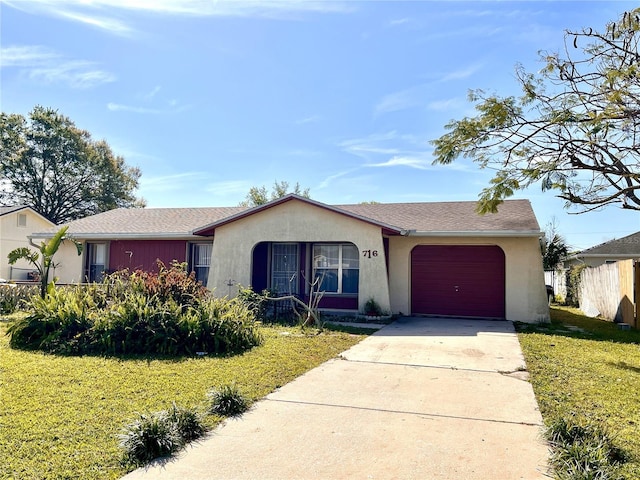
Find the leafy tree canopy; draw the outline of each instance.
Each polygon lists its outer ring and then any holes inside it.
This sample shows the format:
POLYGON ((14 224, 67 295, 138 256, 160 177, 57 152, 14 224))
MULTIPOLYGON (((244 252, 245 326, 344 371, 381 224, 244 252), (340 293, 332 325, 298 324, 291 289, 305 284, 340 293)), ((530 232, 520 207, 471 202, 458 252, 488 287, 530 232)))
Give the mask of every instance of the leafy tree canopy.
POLYGON ((244 201, 240 202, 239 206, 253 207, 261 205, 285 196, 290 193, 292 193, 306 198, 310 198, 309 191, 309 187, 303 190, 300 186, 298 182, 291 188, 287 181, 278 181, 276 179, 270 193, 265 186, 257 187, 251 187, 244 201))
POLYGON ((59 224, 119 207, 144 207, 144 201, 134 196, 141 173, 139 169, 127 166, 121 156, 115 156, 106 142, 93 140, 88 132, 77 128, 71 120, 52 109, 37 106, 28 114, 28 119, 18 114, 0 113, 0 205, 27 205, 54 223, 59 224))
POLYGON ((616 21, 609 23, 603 32, 597 32, 590 28, 566 32, 564 50, 560 53, 539 52, 544 68, 537 74, 527 73, 521 65, 516 68, 516 75, 523 92, 521 97, 490 95, 481 90, 470 91, 469 98, 478 113, 475 117, 452 121, 445 126, 448 132, 433 142, 435 163, 448 164, 460 156, 470 158, 483 168, 495 169, 495 176, 479 196, 479 213, 495 212, 499 204, 519 190, 539 182, 544 190, 553 190, 570 206, 575 206, 580 213, 615 203, 623 208, 640 210, 640 157, 640 55, 637 48, 640 35, 640 9, 625 13, 616 21))

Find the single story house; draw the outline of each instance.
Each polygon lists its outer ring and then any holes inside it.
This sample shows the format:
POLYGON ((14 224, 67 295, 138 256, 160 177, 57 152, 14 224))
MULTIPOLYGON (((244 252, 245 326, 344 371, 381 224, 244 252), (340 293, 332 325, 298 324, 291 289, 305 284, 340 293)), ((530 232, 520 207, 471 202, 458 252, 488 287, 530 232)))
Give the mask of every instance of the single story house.
POLYGON ((640 232, 635 233, 619 239, 614 239, 570 255, 563 262, 565 268, 575 265, 582 264, 592 267, 596 267, 606 263, 614 263, 620 260, 627 260, 629 259, 640 260, 640 232))
MULTIPOLYGON (((252 207, 135 209, 118 209, 71 222, 68 231, 86 246, 80 258, 71 245, 63 245, 56 259, 60 264, 56 271, 61 281, 69 283, 100 280, 102 272, 126 268, 153 269, 156 259, 168 263, 175 259, 188 265, 216 296, 235 296, 238 285, 251 286, 258 291, 269 288, 283 294, 308 295, 312 279, 321 278, 324 295, 320 305, 324 310, 357 313, 371 297, 389 313, 493 318, 532 322, 549 321, 539 239, 542 233, 528 200, 508 200, 501 205, 498 213, 481 216, 475 212, 476 202, 452 202, 330 205, 291 194, 260 206, 252 207)), ((47 237, 51 232, 33 235, 47 237)))
POLYGON ((0 279, 8 281, 26 281, 31 279, 30 275, 35 270, 28 262, 21 260, 10 266, 8 259, 8 254, 15 249, 21 247, 32 247, 29 241, 30 232, 48 230, 56 225, 28 206, 20 205, 18 206, 0 206, 0 279))

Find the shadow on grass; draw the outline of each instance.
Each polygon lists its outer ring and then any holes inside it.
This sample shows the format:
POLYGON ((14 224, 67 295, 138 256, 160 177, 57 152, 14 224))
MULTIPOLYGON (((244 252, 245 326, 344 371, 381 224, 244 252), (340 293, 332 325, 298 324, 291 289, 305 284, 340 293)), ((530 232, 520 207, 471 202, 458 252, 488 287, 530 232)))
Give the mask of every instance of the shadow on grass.
POLYGON ((640 344, 640 331, 633 328, 629 330, 621 330, 616 323, 597 318, 586 317, 579 310, 568 307, 558 306, 550 308, 551 323, 545 324, 535 324, 514 322, 515 329, 521 333, 535 333, 584 339, 621 343, 640 344))

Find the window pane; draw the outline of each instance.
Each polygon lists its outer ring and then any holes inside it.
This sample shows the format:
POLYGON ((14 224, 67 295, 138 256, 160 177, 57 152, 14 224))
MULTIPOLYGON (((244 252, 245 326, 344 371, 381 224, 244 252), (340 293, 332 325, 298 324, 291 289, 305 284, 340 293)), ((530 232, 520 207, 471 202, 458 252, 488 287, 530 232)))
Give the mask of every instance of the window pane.
POLYGON ((321 280, 319 290, 326 292, 338 292, 338 269, 316 269, 314 280, 320 278, 321 280))
POLYGON ((354 245, 342 245, 342 264, 343 268, 350 268, 355 269, 359 268, 359 253, 357 247, 354 245))
POLYGON ((193 246, 195 249, 194 262, 196 266, 206 266, 210 265, 211 257, 212 245, 206 244, 197 244, 193 246))
POLYGON ((337 268, 339 261, 339 245, 314 245, 314 268, 337 268))
POLYGON ((342 293, 358 293, 359 274, 359 270, 355 269, 342 269, 342 293))

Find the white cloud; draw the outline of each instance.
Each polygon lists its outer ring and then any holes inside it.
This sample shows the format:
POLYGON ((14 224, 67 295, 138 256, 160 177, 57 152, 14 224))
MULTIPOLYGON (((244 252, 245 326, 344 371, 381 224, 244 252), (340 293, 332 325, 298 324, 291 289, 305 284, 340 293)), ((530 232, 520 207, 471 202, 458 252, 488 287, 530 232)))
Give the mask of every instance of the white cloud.
POLYGON ((127 112, 141 114, 165 114, 182 112, 190 108, 188 105, 180 105, 173 100, 168 102, 169 108, 154 108, 142 106, 129 105, 111 102, 107 103, 107 108, 109 111, 120 112, 127 112))
POLYGON ((318 121, 322 118, 318 115, 313 115, 300 119, 295 122, 297 125, 301 125, 306 124, 319 122, 318 121))
POLYGON ((375 105, 374 112, 376 115, 409 109, 420 105, 424 100, 424 86, 421 85, 386 95, 375 105))
POLYGON ((182 173, 160 176, 142 176, 139 181, 140 187, 139 189, 142 194, 149 192, 161 192, 182 190, 197 182, 201 182, 206 173, 204 172, 182 172, 182 173))
POLYGON ((422 170, 426 170, 429 169, 429 165, 425 159, 421 158, 406 156, 395 156, 385 162, 366 164, 363 166, 370 167, 389 167, 404 166, 422 170))
POLYGON ((445 75, 441 80, 443 82, 454 80, 459 80, 468 78, 480 70, 484 65, 477 63, 467 66, 466 68, 453 71, 445 75))
POLYGON ((124 15, 132 11, 157 14, 202 17, 255 17, 275 19, 297 19, 302 14, 350 13, 356 10, 357 4, 345 1, 282 0, 131 0, 4 0, 5 4, 14 8, 34 14, 40 14, 64 18, 98 28, 110 33, 120 35, 128 35, 133 31, 132 27, 114 15, 124 15), (103 14, 108 11, 116 14, 108 17, 103 14))
POLYGON ((101 84, 113 82, 117 79, 112 73, 95 68, 95 62, 77 61, 69 61, 55 65, 51 65, 31 68, 28 73, 29 78, 47 83, 65 83, 72 87, 81 89, 94 87, 101 84))
POLYGON ((112 73, 99 68, 95 62, 80 60, 67 60, 60 54, 43 46, 35 45, 24 45, 22 46, 11 46, 0 48, 0 67, 5 68, 17 68, 30 79, 45 83, 64 83, 73 88, 83 89, 94 87, 101 84, 113 82, 117 79, 112 73))
POLYGON ((45 64, 60 57, 60 55, 44 46, 34 45, 25 45, 21 46, 10 46, 0 48, 0 67, 26 67, 45 64))
POLYGON ((240 194, 245 195, 252 186, 250 182, 246 180, 230 180, 232 181, 216 182, 210 183, 205 187, 205 191, 215 196, 228 196, 240 194))

